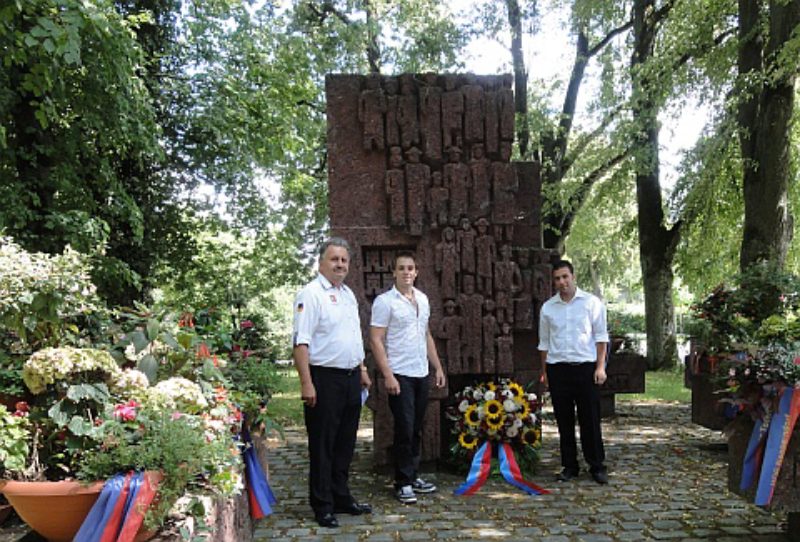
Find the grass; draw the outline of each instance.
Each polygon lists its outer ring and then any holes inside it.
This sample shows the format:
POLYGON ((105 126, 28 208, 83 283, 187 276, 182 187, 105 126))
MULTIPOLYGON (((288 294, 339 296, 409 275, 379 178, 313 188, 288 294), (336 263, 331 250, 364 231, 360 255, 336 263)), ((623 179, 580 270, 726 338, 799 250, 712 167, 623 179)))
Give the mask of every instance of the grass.
POLYGON ((691 391, 684 386, 684 380, 683 369, 678 370, 658 371, 648 371, 645 375, 646 382, 645 387, 645 393, 637 394, 621 394, 617 395, 617 399, 622 401, 643 400, 658 400, 685 403, 689 403, 691 399, 691 391))

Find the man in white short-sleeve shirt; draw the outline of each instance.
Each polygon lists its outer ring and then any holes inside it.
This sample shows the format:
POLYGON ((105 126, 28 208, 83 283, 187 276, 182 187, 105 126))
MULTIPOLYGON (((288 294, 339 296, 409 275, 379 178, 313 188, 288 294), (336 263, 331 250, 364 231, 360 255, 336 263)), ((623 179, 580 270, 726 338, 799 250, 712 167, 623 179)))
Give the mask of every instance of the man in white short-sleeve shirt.
POLYGON ((445 386, 445 375, 428 326, 430 307, 427 296, 413 286, 418 273, 414 253, 400 250, 395 256, 393 266, 394 285, 392 289, 378 296, 373 303, 370 330, 370 344, 378 369, 384 377, 389 406, 394 418, 394 430, 393 453, 395 461, 395 490, 397 499, 406 504, 417 503, 416 493, 433 493, 437 487, 418 476, 422 432, 430 385, 429 376, 429 363, 434 369, 434 385, 439 388, 445 386))
POLYGON ((582 452, 594 480, 600 484, 607 484, 608 480, 600 419, 600 401, 598 387, 606 381, 605 363, 608 339, 605 305, 595 296, 576 287, 572 263, 561 259, 553 265, 552 276, 557 293, 542 306, 539 327, 539 345, 543 384, 549 388, 560 438, 560 451, 563 470, 557 476, 558 481, 568 481, 577 476, 580 470, 577 458, 577 446, 575 434, 575 414, 577 410, 582 452))
POLYGON ((318 524, 323 527, 338 527, 337 512, 358 515, 371 512, 371 507, 365 503, 358 503, 351 495, 348 482, 350 465, 353 455, 361 409, 361 390, 371 385, 367 370, 363 364, 364 352, 357 301, 352 291, 343 282, 349 271, 350 250, 346 240, 332 237, 322 245, 319 258, 319 275, 298 293, 294 305, 293 340, 293 355, 301 384, 301 398, 304 403, 304 415, 308 436, 309 462, 309 500, 318 524))

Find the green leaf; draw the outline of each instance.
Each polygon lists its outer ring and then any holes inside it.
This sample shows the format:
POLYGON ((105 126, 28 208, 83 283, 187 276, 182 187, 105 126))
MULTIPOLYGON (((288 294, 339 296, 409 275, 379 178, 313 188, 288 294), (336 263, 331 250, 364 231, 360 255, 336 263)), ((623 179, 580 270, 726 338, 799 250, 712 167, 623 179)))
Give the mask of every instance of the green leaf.
POLYGON ((52 406, 48 411, 48 415, 54 422, 57 426, 62 427, 66 426, 70 422, 70 417, 74 414, 76 409, 74 403, 61 399, 52 406))
POLYGON ((137 365, 137 369, 144 373, 147 377, 151 385, 155 383, 157 379, 158 362, 151 354, 147 354, 140 360, 137 365))
POLYGON ((110 396, 108 388, 105 383, 98 383, 96 384, 78 384, 70 386, 67 391, 67 397, 73 401, 77 402, 86 399, 90 399, 98 403, 104 403, 108 401, 110 396))
POLYGON ((147 336, 150 341, 153 341, 157 339, 159 334, 160 328, 160 324, 158 320, 154 319, 150 319, 147 323, 146 330, 147 328, 147 336))
POLYGON ((142 351, 150 345, 150 342, 142 331, 137 330, 130 333, 125 336, 133 344, 135 348, 137 353, 142 351))
POLYGON ((68 425, 68 429, 75 435, 80 436, 90 435, 94 430, 94 426, 86 419, 80 416, 73 416, 68 425))
POLYGON ((169 347, 174 350, 180 350, 181 346, 172 334, 167 332, 162 332, 159 337, 160 340, 169 347))

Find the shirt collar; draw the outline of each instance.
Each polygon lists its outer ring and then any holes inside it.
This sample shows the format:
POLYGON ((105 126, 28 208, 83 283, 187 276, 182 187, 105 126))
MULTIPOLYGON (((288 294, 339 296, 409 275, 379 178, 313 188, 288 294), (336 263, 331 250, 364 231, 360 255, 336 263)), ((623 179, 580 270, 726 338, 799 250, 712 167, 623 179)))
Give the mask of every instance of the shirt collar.
MULTIPOLYGON (((327 290, 333 288, 337 288, 337 287, 333 285, 333 283, 326 278, 323 274, 319 273, 318 275, 318 279, 324 290, 327 290)), ((343 284, 339 287, 345 290, 346 286, 342 283, 343 284)))
POLYGON ((555 295, 556 302, 563 304, 567 304, 575 300, 575 299, 588 297, 588 293, 579 288, 576 287, 576 292, 572 299, 568 302, 566 302, 561 298, 560 293, 557 292, 555 295))

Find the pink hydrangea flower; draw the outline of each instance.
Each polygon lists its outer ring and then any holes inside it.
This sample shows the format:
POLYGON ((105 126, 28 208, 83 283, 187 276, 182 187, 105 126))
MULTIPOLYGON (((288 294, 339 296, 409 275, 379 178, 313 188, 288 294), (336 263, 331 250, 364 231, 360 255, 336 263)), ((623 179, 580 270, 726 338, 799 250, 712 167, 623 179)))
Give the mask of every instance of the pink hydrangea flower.
POLYGON ((132 400, 127 401, 129 402, 123 404, 119 404, 114 407, 113 416, 118 419, 122 421, 131 421, 135 420, 137 414, 136 409, 139 405, 136 401, 132 400))

